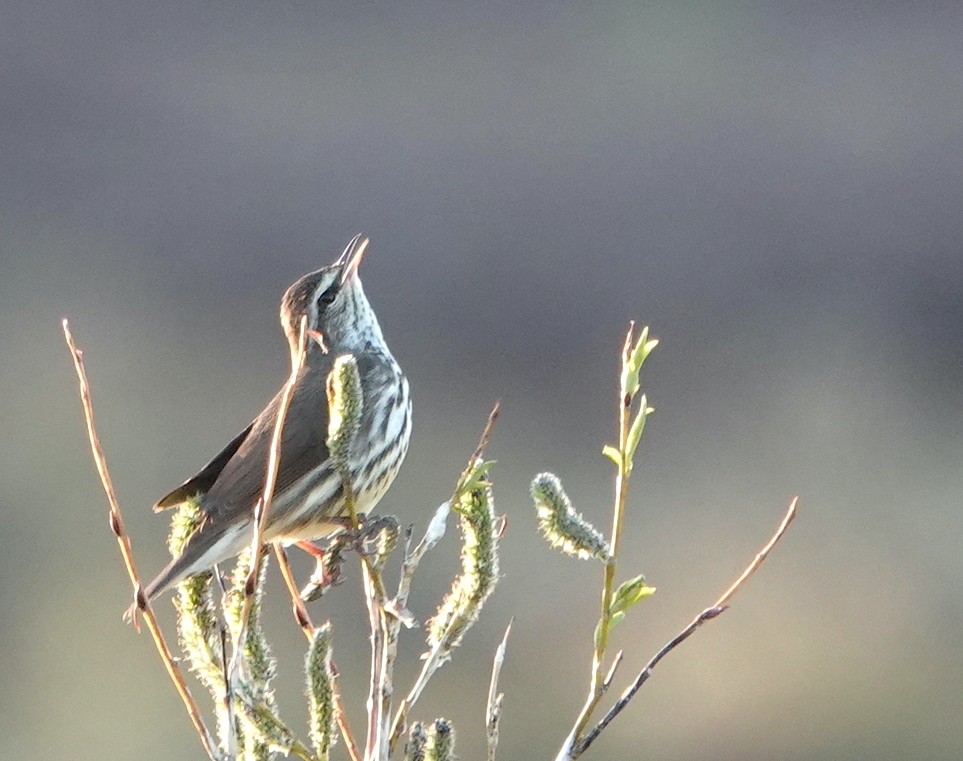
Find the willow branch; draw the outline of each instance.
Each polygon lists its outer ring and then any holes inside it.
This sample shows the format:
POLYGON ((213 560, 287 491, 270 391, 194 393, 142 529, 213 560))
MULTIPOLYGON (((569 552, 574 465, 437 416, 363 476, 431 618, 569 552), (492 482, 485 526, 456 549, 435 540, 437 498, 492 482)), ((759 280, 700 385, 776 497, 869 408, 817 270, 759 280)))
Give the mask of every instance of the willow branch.
POLYGON ((385 602, 384 596, 379 592, 380 575, 369 561, 362 564, 365 593, 371 631, 371 673, 367 703, 369 723, 365 755, 366 761, 380 761, 387 758, 387 745, 388 741, 384 717, 390 714, 390 688, 391 676, 387 671, 387 658, 386 654, 388 635, 384 606, 385 602))
MULTIPOLYGON (((590 687, 582 708, 565 743, 564 748, 576 746, 580 741, 584 730, 605 692, 606 686, 604 663, 607 648, 611 617, 611 600, 616 576, 618 552, 620 544, 625 506, 628 493, 630 464, 627 449, 632 397, 620 384, 618 407, 618 463, 609 558, 604 567, 604 571, 600 618, 594 646, 590 687)), ((634 322, 630 322, 625 338, 622 351, 622 364, 624 368, 632 350, 634 331, 634 322)))
MULTIPOLYGON (((273 546, 280 570, 286 586, 292 599, 292 610, 296 621, 310 643, 315 627, 299 594, 298 588, 285 551, 279 543, 275 543, 273 546)), ((333 696, 335 705, 336 721, 350 757, 352 761, 362 761, 362 757, 347 721, 342 697, 339 690, 335 687, 333 696)))
POLYGON ((65 317, 62 322, 65 339, 72 357, 79 382, 81 399, 85 416, 88 437, 97 470, 109 504, 109 520, 111 531, 115 535, 130 580, 134 589, 135 603, 131 610, 132 619, 136 625, 137 611, 142 614, 160 657, 186 709, 203 747, 210 759, 217 761, 220 757, 212 737, 204 723, 198 708, 163 636, 150 603, 145 594, 135 565, 130 538, 126 531, 119 504, 106 463, 106 458, 94 424, 94 418, 89 386, 82 353, 73 340, 68 321, 65 317))
POLYGON ((574 759, 583 753, 616 716, 623 710, 650 676, 656 665, 667 655, 690 636, 705 623, 717 617, 727 609, 729 600, 740 590, 749 577, 755 573, 784 534, 795 517, 798 503, 798 496, 792 500, 782 521, 771 538, 737 579, 720 597, 713 605, 703 611, 688 625, 654 655, 638 675, 633 683, 623 693, 618 700, 593 729, 586 734, 584 738, 573 747, 567 758, 574 759))
POLYGON ((468 464, 469 469, 477 460, 481 459, 489 441, 491 434, 500 414, 500 399, 494 403, 494 404, 489 414, 475 450, 468 464))
POLYGON ((504 693, 499 691, 498 684, 500 673, 504 663, 507 647, 507 643, 513 622, 513 618, 509 623, 502 640, 497 648, 493 661, 492 670, 486 708, 487 761, 495 761, 497 747, 499 736, 499 723, 501 716, 504 693))
POLYGON ((307 316, 303 316, 300 323, 298 350, 293 362, 291 372, 281 395, 269 450, 267 469, 263 492, 258 504, 255 508, 255 524, 252 538, 251 553, 252 559, 251 570, 245 586, 244 605, 242 610, 239 629, 235 642, 234 658, 232 662, 232 673, 239 664, 239 654, 243 649, 248 622, 253 604, 257 575, 263 551, 263 537, 272 505, 281 455, 281 440, 290 402, 298 376, 306 358, 307 316))
POLYGON ((316 628, 312 621, 304 603, 299 594, 286 552, 280 543, 274 543, 273 547, 281 574, 292 601, 292 612, 295 620, 309 641, 316 628))

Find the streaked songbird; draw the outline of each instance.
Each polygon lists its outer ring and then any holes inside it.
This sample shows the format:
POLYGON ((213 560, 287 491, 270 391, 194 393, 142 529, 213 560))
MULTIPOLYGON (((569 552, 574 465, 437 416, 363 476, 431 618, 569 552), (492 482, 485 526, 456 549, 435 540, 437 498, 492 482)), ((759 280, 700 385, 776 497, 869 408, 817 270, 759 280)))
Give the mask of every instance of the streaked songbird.
MULTIPOLYGON (((357 270, 368 244, 368 238, 358 234, 334 263, 302 277, 285 291, 279 315, 290 347, 292 364, 298 360, 301 319, 307 317, 307 329, 322 335, 325 343, 308 339, 305 360, 296 378, 282 435, 276 486, 263 537, 265 542, 303 542, 329 536, 345 526, 346 509, 341 476, 326 447, 329 420, 326 381, 337 356, 352 354, 356 360, 364 399, 360 425, 349 447, 348 470, 358 513, 366 513, 376 506, 396 476, 408 449, 411 427, 411 404, 408 382, 384 340, 378 320, 363 291, 357 270)), ((155 511, 173 507, 191 499, 198 499, 203 520, 180 554, 144 589, 149 600, 182 581, 238 554, 253 542, 255 506, 263 493, 270 446, 282 395, 280 391, 262 412, 216 456, 195 475, 155 504, 155 511)))

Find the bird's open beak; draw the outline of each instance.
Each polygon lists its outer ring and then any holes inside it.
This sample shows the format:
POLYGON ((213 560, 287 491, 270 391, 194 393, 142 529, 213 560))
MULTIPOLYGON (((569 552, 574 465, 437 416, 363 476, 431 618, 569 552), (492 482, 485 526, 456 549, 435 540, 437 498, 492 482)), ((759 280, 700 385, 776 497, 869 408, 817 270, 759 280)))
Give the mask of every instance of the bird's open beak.
POLYGON ((342 285, 356 275, 359 266, 370 240, 364 235, 359 233, 350 241, 342 254, 335 263, 341 270, 340 284, 342 285))

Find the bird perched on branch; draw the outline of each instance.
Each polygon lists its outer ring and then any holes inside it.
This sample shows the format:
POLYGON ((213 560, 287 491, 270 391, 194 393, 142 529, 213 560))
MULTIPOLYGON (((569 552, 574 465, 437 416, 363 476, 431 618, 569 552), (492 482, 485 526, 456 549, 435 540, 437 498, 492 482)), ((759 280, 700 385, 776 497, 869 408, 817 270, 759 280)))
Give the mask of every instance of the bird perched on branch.
MULTIPOLYGON (((293 385, 280 443, 280 457, 272 506, 267 515, 263 541, 301 542, 325 537, 344 527, 347 512, 341 476, 326 447, 329 415, 325 383, 337 357, 350 353, 356 360, 361 384, 363 405, 359 427, 349 448, 347 468, 357 512, 368 512, 378 503, 396 476, 407 452, 411 428, 411 405, 408 382, 384 340, 378 320, 363 291, 358 269, 369 240, 359 233, 331 265, 301 277, 285 291, 279 315, 291 350, 292 367, 298 364, 301 318, 311 333, 323 335, 324 342, 307 340, 305 358, 293 385)), ((251 544, 254 533, 255 508, 263 493, 271 442, 284 390, 280 391, 265 409, 197 474, 157 502, 154 509, 160 511, 196 498, 202 512, 202 521, 181 552, 143 591, 149 601, 184 579, 236 555, 251 544)))

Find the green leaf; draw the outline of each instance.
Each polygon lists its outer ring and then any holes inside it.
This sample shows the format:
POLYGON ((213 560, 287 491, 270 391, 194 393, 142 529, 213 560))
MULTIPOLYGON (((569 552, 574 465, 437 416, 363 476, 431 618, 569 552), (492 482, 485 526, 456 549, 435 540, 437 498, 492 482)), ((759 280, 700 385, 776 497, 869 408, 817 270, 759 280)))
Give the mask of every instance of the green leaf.
POLYGON ((645 326, 640 335, 632 352, 631 361, 634 367, 641 368, 645 360, 658 344, 658 339, 648 340, 649 327, 645 326))
POLYGON ((654 594, 657 589, 646 585, 644 577, 640 575, 632 579, 622 583, 614 593, 609 608, 613 620, 621 614, 622 618, 628 610, 640 601, 654 594))
POLYGON ((633 397, 640 387, 639 378, 639 373, 638 369, 633 370, 629 362, 623 364, 620 382, 621 393, 623 398, 626 396, 633 397))
POLYGON ((642 394, 639 411, 634 419, 630 428, 627 440, 626 449, 630 466, 638 444, 641 439, 644 430, 646 419, 655 409, 647 406, 646 394, 642 394))
POLYGON ((617 467, 621 468, 622 462, 621 454, 617 448, 611 445, 605 445, 602 450, 603 455, 609 458, 617 467))
POLYGON ((659 339, 653 339, 645 342, 640 342, 640 345, 636 347, 636 357, 640 368, 652 351, 659 345, 659 339))
POLYGON ((481 484, 486 478, 495 461, 478 461, 470 466, 466 471, 461 474, 456 490, 456 498, 468 493, 477 490, 481 484))
POLYGON ((645 360, 658 344, 658 339, 648 340, 649 327, 645 326, 642 330, 632 350, 624 360, 620 382, 623 396, 634 397, 640 387, 639 373, 645 360))
POLYGON ((649 326, 644 326, 639 335, 630 356, 630 360, 633 366, 640 367, 644 358, 642 355, 643 350, 648 340, 649 326))

